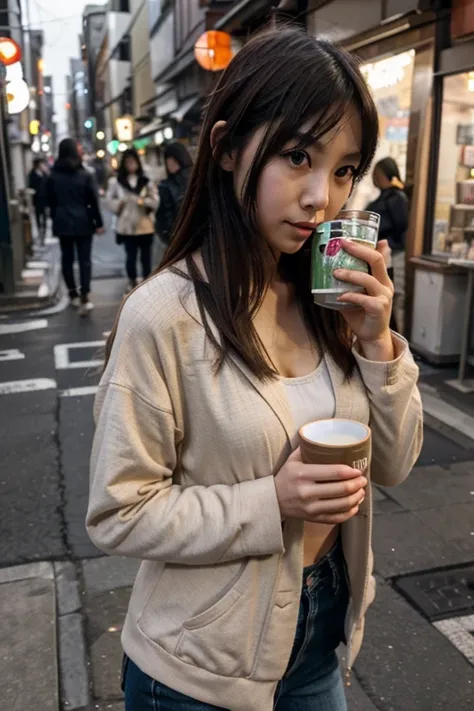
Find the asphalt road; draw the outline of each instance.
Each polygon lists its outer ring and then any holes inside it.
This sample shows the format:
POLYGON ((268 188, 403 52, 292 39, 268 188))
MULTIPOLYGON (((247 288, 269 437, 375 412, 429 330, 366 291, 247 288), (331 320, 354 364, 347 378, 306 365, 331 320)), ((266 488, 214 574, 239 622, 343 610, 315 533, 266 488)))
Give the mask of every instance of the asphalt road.
POLYGON ((124 279, 107 279, 93 281, 93 297, 97 307, 89 318, 81 319, 76 312, 68 308, 57 314, 43 317, 37 314, 21 321, 0 321, 0 469, 0 567, 35 560, 93 556, 99 554, 87 538, 84 528, 84 521, 88 484, 88 463, 93 427, 92 414, 93 394, 86 394, 99 380, 100 366, 90 367, 89 361, 101 361, 105 333, 111 329, 123 292, 124 279), (7 333, 14 323, 15 329, 32 328, 15 333, 7 333))

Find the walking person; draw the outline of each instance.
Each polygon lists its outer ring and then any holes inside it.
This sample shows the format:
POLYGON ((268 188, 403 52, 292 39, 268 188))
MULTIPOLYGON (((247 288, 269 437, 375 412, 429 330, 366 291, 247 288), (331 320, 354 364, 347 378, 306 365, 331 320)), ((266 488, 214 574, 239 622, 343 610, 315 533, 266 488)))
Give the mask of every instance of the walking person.
POLYGON ((46 201, 50 209, 53 222, 53 233, 59 238, 62 258, 62 273, 68 290, 71 306, 79 308, 80 316, 87 316, 94 307, 89 297, 92 273, 91 256, 94 233, 103 234, 104 230, 95 181, 91 173, 84 168, 76 143, 73 139, 67 138, 60 142, 58 157, 54 164, 46 185, 46 201), (74 264, 76 256, 79 265, 80 283, 80 295, 77 289, 74 273, 74 264))
POLYGON ((33 192, 32 200, 34 208, 40 246, 44 246, 47 226, 46 199, 45 188, 47 180, 47 170, 45 161, 40 158, 35 158, 33 162, 33 167, 28 176, 28 186, 33 192))
POLYGON ((394 283, 395 291, 392 327, 403 334, 404 297, 405 293, 405 251, 406 233, 408 229, 409 211, 409 203, 396 161, 389 156, 375 163, 372 176, 374 185, 380 190, 380 195, 365 208, 380 215, 380 223, 379 238, 387 241, 391 251, 389 274, 394 283))
POLYGON ((388 330, 393 290, 381 252, 346 241, 343 248, 369 264, 371 273, 344 271, 336 276, 366 290, 340 296, 357 308, 335 313, 312 303, 308 245, 316 224, 335 218, 358 180, 368 169, 377 144, 377 111, 353 56, 298 29, 270 31, 249 41, 224 71, 207 105, 195 167, 167 256, 157 273, 125 300, 107 347, 107 362, 95 402, 96 431, 91 460, 91 477, 87 529, 94 543, 108 553, 142 559, 122 633, 126 711, 160 708, 169 711, 347 711, 336 648, 346 641, 348 674, 362 643, 365 611, 374 597, 371 544, 372 495, 369 480, 390 487, 406 479, 420 451, 422 418, 417 382, 418 372, 405 340, 388 330), (303 464, 298 446, 298 428, 311 420, 347 416, 372 427, 373 449, 370 472, 344 466, 303 464))
POLYGON ((139 155, 134 149, 128 149, 123 153, 117 177, 109 180, 107 195, 107 201, 110 208, 117 216, 116 231, 118 244, 124 244, 126 255, 126 270, 129 282, 128 292, 137 286, 137 258, 139 253, 143 280, 150 276, 152 265, 152 249, 155 229, 154 222, 154 215, 158 206, 158 197, 156 188, 152 181, 145 175, 139 155))
POLYGON ((186 147, 178 141, 165 145, 164 155, 167 178, 159 184, 159 190, 160 204, 156 216, 156 231, 162 241, 168 246, 173 229, 176 222, 181 205, 189 183, 192 169, 192 159, 186 147))

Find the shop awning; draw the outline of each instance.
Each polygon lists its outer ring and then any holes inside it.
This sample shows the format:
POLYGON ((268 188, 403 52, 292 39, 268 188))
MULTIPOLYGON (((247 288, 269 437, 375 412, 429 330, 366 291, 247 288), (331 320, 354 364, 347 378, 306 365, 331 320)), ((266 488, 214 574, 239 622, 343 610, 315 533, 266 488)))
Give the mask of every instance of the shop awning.
POLYGON ((201 95, 197 94, 192 96, 180 103, 177 109, 170 114, 170 117, 174 119, 179 122, 182 122, 185 117, 190 110, 198 103, 201 95))
POLYGON ((163 125, 163 119, 157 118, 150 123, 143 127, 139 132, 138 137, 143 138, 151 135, 157 132, 163 125))

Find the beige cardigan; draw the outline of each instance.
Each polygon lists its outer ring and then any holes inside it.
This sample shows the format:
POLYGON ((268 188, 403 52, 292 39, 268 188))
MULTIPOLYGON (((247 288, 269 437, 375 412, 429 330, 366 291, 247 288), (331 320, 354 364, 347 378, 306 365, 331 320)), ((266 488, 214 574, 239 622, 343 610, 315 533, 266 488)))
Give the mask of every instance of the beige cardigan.
MULTIPOLYGON (((233 355, 217 375, 212 372, 212 347, 204 332, 191 282, 168 270, 150 279, 131 295, 122 312, 111 358, 100 384, 95 405, 97 428, 92 452, 90 501, 86 524, 93 543, 108 553, 142 558, 121 639, 126 653, 148 675, 187 696, 234 711, 272 711, 275 688, 286 671, 294 639, 301 591, 303 559, 303 522, 289 519, 282 527, 273 477, 289 455, 295 427, 281 382, 262 383, 233 355)), ((372 480, 387 487, 401 483, 409 473, 419 453, 422 439, 422 411, 417 386, 418 370, 403 339, 394 337, 398 357, 391 363, 369 362, 356 353, 358 371, 348 382, 329 356, 325 356, 336 396, 336 416, 370 423, 373 431, 372 480)), ((370 486, 360 513, 342 526, 342 540, 351 586, 351 599, 346 621, 349 669, 361 647, 365 612, 374 595, 371 546, 372 500, 370 486)))

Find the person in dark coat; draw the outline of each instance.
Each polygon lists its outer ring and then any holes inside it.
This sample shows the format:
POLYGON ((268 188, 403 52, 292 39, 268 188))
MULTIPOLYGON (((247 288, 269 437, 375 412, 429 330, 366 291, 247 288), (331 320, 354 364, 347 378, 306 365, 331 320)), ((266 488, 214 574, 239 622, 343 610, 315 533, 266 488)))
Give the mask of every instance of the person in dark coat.
POLYGON ((46 165, 44 160, 40 158, 35 158, 33 162, 33 167, 28 176, 28 186, 33 192, 32 200, 35 214, 39 240, 41 247, 44 243, 46 234, 47 220, 45 193, 45 186, 47 179, 46 165))
POLYGON ((389 156, 377 162, 373 170, 373 183, 380 191, 380 195, 365 208, 380 215, 379 239, 388 241, 391 252, 391 264, 387 265, 390 278, 394 281, 395 291, 394 307, 391 324, 392 329, 399 332, 403 331, 404 296, 405 292, 405 244, 409 218, 409 203, 396 161, 389 156))
POLYGON ((164 154, 167 178, 158 185, 160 202, 156 217, 156 230, 163 243, 169 244, 174 226, 189 182, 193 164, 190 154, 184 145, 178 142, 167 144, 164 150, 164 154))
POLYGON ((74 139, 67 138, 60 142, 58 157, 46 184, 46 202, 50 209, 53 222, 53 233, 59 238, 62 256, 62 269, 64 280, 68 289, 71 305, 80 309, 80 314, 86 316, 94 307, 89 298, 91 277, 91 257, 93 234, 104 232, 103 223, 95 181, 91 173, 84 168, 74 139), (73 269, 76 253, 78 258, 80 277, 80 297, 77 290, 73 269))

